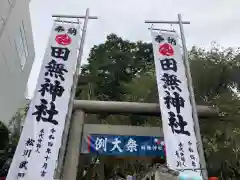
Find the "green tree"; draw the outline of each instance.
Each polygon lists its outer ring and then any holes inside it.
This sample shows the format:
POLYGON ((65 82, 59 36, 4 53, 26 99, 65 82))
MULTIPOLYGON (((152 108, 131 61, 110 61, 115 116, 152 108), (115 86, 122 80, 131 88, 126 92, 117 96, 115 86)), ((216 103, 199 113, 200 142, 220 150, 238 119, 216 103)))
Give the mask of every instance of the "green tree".
POLYGON ((240 83, 238 77, 240 72, 239 65, 240 60, 239 51, 231 48, 225 49, 221 48, 215 44, 213 44, 212 48, 208 51, 199 48, 193 47, 190 53, 191 66, 194 83, 194 87, 198 104, 209 105, 217 107, 220 109, 220 117, 216 119, 206 120, 202 120, 201 125, 206 156, 207 158, 210 174, 217 174, 224 179, 230 178, 235 179, 240 177, 239 165, 240 161, 239 156, 239 129, 240 125, 239 120, 239 98, 238 91, 240 83))
POLYGON ((4 150, 8 143, 9 139, 9 133, 7 127, 2 123, 0 123, 0 150, 4 150))
MULTIPOLYGON (((125 93, 125 89, 120 85, 123 83, 129 83, 133 78, 137 76, 143 71, 145 71, 152 65, 153 61, 152 49, 150 44, 140 42, 134 43, 126 41, 119 37, 113 34, 108 36, 105 43, 98 46, 94 46, 91 51, 88 60, 89 63, 83 67, 82 72, 82 76, 88 77, 88 83, 90 83, 93 91, 91 95, 91 99, 106 100, 120 100, 125 93)), ((78 98, 78 92, 77 95, 78 98)))
MULTIPOLYGON (((20 129, 17 129, 16 131, 16 125, 24 119, 26 115, 28 107, 28 104, 27 107, 21 108, 18 111, 11 119, 8 127, 4 126, 1 122, 0 125, 0 177, 8 175, 7 174, 9 166, 5 164, 9 159, 10 161, 12 156, 13 157, 15 150, 17 146, 20 135, 20 129)), ((17 128, 20 128, 18 125, 17 128)))

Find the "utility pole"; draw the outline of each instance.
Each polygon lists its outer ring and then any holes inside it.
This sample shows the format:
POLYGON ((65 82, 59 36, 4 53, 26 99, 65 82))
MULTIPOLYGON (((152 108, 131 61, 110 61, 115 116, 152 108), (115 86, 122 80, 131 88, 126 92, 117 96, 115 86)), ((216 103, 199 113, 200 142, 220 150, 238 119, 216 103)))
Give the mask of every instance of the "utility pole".
MULTIPOLYGON (((193 114, 194 128, 196 136, 197 144, 198 151, 200 160, 200 167, 202 171, 204 180, 206 180, 208 179, 208 175, 207 171, 206 164, 202 142, 200 130, 198 117, 195 99, 192 82, 192 80, 189 62, 188 59, 188 54, 186 46, 186 42, 184 34, 183 24, 190 24, 190 22, 188 21, 182 21, 182 19, 181 14, 178 14, 178 21, 158 21, 146 20, 145 23, 149 23, 153 24, 157 23, 164 24, 177 24, 179 25, 181 38, 183 51, 183 59, 186 71, 186 74, 188 82, 188 87, 190 95, 190 101, 192 106, 193 114)), ((157 29, 161 31, 163 29, 157 29)), ((173 32, 171 29, 170 32, 173 32)), ((165 30, 163 30, 163 31, 167 31, 165 30)))
POLYGON ((188 85, 190 96, 190 101, 192 105, 193 113, 194 126, 197 142, 199 144, 197 144, 200 160, 200 168, 204 169, 202 170, 204 179, 208 179, 208 175, 207 170, 206 163, 204 155, 204 151, 202 141, 200 128, 199 124, 199 120, 198 118, 196 105, 194 92, 193 87, 192 79, 191 74, 190 66, 188 58, 188 54, 186 44, 186 40, 185 38, 183 25, 182 18, 181 14, 178 14, 178 18, 180 31, 182 43, 183 53, 183 57, 186 70, 186 74, 188 81, 188 85))
MULTIPOLYGON (((77 84, 78 82, 78 78, 80 71, 81 62, 83 54, 83 49, 85 41, 86 34, 88 22, 89 19, 97 19, 97 17, 95 16, 90 16, 89 13, 89 7, 86 11, 86 12, 85 16, 67 15, 52 15, 52 17, 61 18, 77 19, 78 21, 78 24, 80 24, 79 19, 84 19, 84 24, 83 26, 81 39, 79 49, 77 60, 76 71, 73 78, 73 83, 71 93, 71 95, 68 108, 68 113, 66 117, 65 127, 63 132, 62 143, 60 150, 59 149, 58 165, 55 172, 55 177, 56 179, 60 179, 60 178, 62 171, 64 160, 67 142, 68 140, 68 136, 71 118, 73 109, 73 105, 76 91, 77 84)), ((77 23, 77 22, 69 21, 65 21, 63 22, 70 23, 77 23)), ((62 21, 60 20, 54 20, 57 21, 62 21)))

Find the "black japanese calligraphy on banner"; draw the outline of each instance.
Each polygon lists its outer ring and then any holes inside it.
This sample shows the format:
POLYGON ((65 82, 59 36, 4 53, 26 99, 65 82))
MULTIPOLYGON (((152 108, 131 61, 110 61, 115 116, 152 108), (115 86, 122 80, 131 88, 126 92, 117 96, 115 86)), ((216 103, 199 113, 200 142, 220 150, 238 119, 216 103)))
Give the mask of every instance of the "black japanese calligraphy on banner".
POLYGON ((178 92, 173 92, 173 96, 172 97, 169 91, 165 91, 166 95, 164 98, 165 102, 164 102, 167 108, 170 109, 171 109, 171 105, 172 106, 176 109, 176 111, 179 115, 181 111, 180 112, 181 108, 184 108, 185 101, 180 95, 178 92))
POLYGON ((51 47, 52 50, 51 55, 53 58, 59 58, 64 60, 65 61, 67 60, 70 53, 70 50, 67 48, 55 47, 51 47))
POLYGON ((181 83, 181 82, 177 77, 176 75, 172 74, 164 73, 161 80, 165 83, 164 84, 163 87, 168 90, 176 90, 180 92, 182 92, 181 88, 179 87, 181 83))
POLYGON ((173 169, 192 169, 196 165, 189 159, 197 159, 196 163, 199 168, 199 156, 197 150, 195 133, 193 127, 194 127, 192 113, 192 109, 189 98, 188 81, 186 77, 185 68, 183 61, 179 43, 178 42, 178 37, 177 33, 173 32, 162 32, 158 32, 152 31, 153 45, 154 58, 156 67, 156 74, 158 86, 158 90, 160 102, 160 106, 162 114, 162 118, 166 148, 166 153, 169 154, 167 158, 167 164, 173 169), (191 141, 193 146, 189 149, 188 144, 189 141, 191 141), (189 156, 189 150, 192 151, 194 156, 189 156))
MULTIPOLYGON (((77 32, 77 28, 70 27, 72 28, 68 28, 67 33, 72 35, 75 36, 76 36, 77 32)), ((65 32, 65 28, 64 27, 59 25, 60 26, 57 26, 54 30, 59 33, 64 32, 65 32)))
POLYGON ((19 173, 18 172, 18 177, 21 178, 23 178, 25 175, 25 173, 21 173, 23 172, 19 173))
POLYGON ((56 132, 55 128, 51 128, 50 133, 48 137, 48 142, 47 147, 45 151, 45 155, 44 160, 45 160, 42 166, 42 171, 39 173, 41 173, 41 177, 45 177, 46 173, 47 173, 47 169, 49 160, 51 158, 53 143, 54 145, 53 140, 55 139, 54 134, 56 132))
POLYGON ((183 120, 183 117, 182 116, 178 114, 177 117, 173 112, 169 111, 171 112, 168 112, 169 116, 169 124, 168 124, 171 128, 173 133, 182 134, 186 134, 184 135, 190 136, 190 132, 185 130, 186 125, 187 127, 187 122, 183 120))
POLYGON ((163 36, 160 35, 156 35, 155 37, 155 41, 159 43, 164 42, 164 40, 165 40, 163 36))
POLYGON ((39 133, 37 142, 36 147, 36 152, 39 153, 40 153, 40 150, 42 146, 42 142, 44 137, 44 129, 41 129, 39 133))
POLYGON ((24 150, 23 156, 26 157, 30 157, 32 150, 25 149, 27 150, 24 150))
POLYGON ((74 37, 77 33, 77 29, 75 28, 69 28, 68 30, 68 34, 74 35, 74 37))
POLYGON ((56 62, 57 61, 53 60, 49 62, 47 66, 45 66, 46 69, 45 76, 49 76, 53 78, 60 79, 61 81, 65 81, 64 74, 68 72, 67 68, 66 70, 64 64, 56 62))
MULTIPOLYGON (((50 103, 45 99, 40 99, 40 105, 35 105, 36 110, 38 110, 31 114, 36 115, 36 119, 38 122, 42 120, 44 122, 48 122, 53 124, 56 125, 58 124, 58 121, 54 119, 54 115, 58 115, 59 111, 56 108, 56 106, 54 102, 55 101, 57 97, 61 98, 65 90, 63 86, 61 85, 61 81, 65 81, 64 74, 65 73, 69 72, 65 69, 64 64, 60 63, 58 63, 53 59, 52 59, 45 68, 46 68, 45 76, 50 76, 50 78, 44 78, 45 82, 45 83, 41 84, 41 88, 37 91, 41 93, 41 96, 45 96, 46 92, 50 94, 52 98, 50 103), (52 84, 51 79, 56 78, 53 82, 52 84), (50 108, 47 107, 50 105, 50 108), (61 80, 56 80, 59 79, 61 80)), ((52 50, 51 56, 58 58, 62 58, 63 60, 67 60, 70 51, 66 48, 52 47, 51 46, 52 50)))
POLYGON ((169 43, 175 46, 176 44, 176 39, 171 37, 168 37, 167 39, 168 43, 169 43))
POLYGON ((29 146, 34 146, 35 140, 31 138, 28 138, 26 142, 26 146, 28 147, 29 146))
POLYGON ((161 64, 162 70, 167 71, 171 70, 172 71, 177 72, 178 67, 177 69, 177 63, 175 59, 171 58, 166 58, 161 60, 160 61, 161 64))
POLYGON ((35 106, 36 110, 32 115, 35 115, 38 122, 42 120, 43 122, 47 122, 51 123, 55 125, 58 125, 58 121, 53 118, 55 117, 53 116, 58 115, 59 112, 54 108, 56 108, 54 102, 50 102, 50 108, 48 108, 48 104, 49 105, 47 100, 46 99, 42 99, 39 101, 41 101, 40 105, 37 105, 35 106))
POLYGON ((27 138, 27 140, 25 142, 25 148, 22 153, 23 160, 21 160, 18 166, 19 169, 18 170, 17 176, 20 178, 26 177, 25 176, 25 175, 28 169, 28 161, 31 156, 33 149, 33 148, 35 144, 35 140, 31 138, 27 138))
POLYGON ((58 23, 54 23, 48 46, 47 46, 38 79, 35 93, 32 99, 18 146, 9 171, 8 180, 15 180, 18 176, 20 180, 25 178, 32 179, 53 179, 55 169, 62 137, 66 116, 68 111, 68 107, 73 81, 73 77, 76 66, 79 37, 79 26, 74 24, 58 23))
POLYGON ((64 32, 65 31, 64 27, 59 25, 60 26, 57 26, 54 30, 59 33, 60 32, 64 32))
MULTIPOLYGON (((163 36, 159 35, 158 34, 155 38, 155 41, 159 43, 160 43, 164 42, 165 38, 163 36)), ((174 45, 178 44, 176 43, 176 39, 171 37, 168 37, 167 40, 167 42, 173 45, 174 45)))
POLYGON ((175 152, 175 155, 177 159, 176 163, 176 167, 179 169, 184 169, 186 166, 186 162, 184 148, 184 144, 180 142, 178 146, 178 148, 175 152))
POLYGON ((27 167, 28 161, 22 161, 19 166, 20 169, 24 169, 27 170, 27 167))
POLYGON ((46 92, 50 94, 51 94, 52 98, 52 102, 54 102, 56 99, 56 97, 61 97, 65 89, 64 88, 61 84, 61 82, 57 80, 54 81, 54 83, 51 83, 51 80, 49 78, 45 78, 45 83, 43 84, 41 84, 41 89, 38 91, 41 92, 41 95, 44 96, 46 92))
POLYGON ((193 149, 192 146, 193 145, 191 141, 189 141, 188 144, 188 154, 190 158, 193 168, 194 171, 198 171, 196 169, 197 167, 195 154, 193 149))

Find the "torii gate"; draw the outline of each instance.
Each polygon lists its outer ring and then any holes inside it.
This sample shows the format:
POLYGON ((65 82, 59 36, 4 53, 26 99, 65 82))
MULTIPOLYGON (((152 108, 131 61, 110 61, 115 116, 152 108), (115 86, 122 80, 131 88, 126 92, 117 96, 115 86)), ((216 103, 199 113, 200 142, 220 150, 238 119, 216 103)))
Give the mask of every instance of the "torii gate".
MULTIPOLYGON (((80 152, 80 146, 82 142, 82 138, 83 132, 88 130, 88 126, 84 126, 84 117, 86 113, 95 114, 103 113, 114 114, 130 114, 151 116, 155 116, 160 117, 160 109, 158 104, 150 103, 125 102, 103 101, 79 100, 74 100, 74 109, 72 117, 71 122, 69 133, 69 137, 67 141, 66 155, 65 156, 64 165, 62 171, 62 178, 60 179, 67 180, 75 180, 77 176, 78 167, 80 152)), ((197 106, 197 109, 199 117, 206 118, 216 117, 218 115, 218 111, 215 108, 207 106, 197 106)), ((141 133, 135 125, 131 129, 132 133, 136 132, 138 131, 137 135, 141 135, 143 136, 150 131, 150 133, 162 133, 160 127, 141 127, 141 133)), ((99 134, 98 133, 102 134, 104 129, 105 130, 109 129, 109 125, 101 125, 101 128, 97 128, 91 129, 91 133, 99 134)), ((129 131, 123 126, 117 125, 112 125, 115 131, 117 128, 119 133, 120 131, 122 135, 128 135, 129 131)))

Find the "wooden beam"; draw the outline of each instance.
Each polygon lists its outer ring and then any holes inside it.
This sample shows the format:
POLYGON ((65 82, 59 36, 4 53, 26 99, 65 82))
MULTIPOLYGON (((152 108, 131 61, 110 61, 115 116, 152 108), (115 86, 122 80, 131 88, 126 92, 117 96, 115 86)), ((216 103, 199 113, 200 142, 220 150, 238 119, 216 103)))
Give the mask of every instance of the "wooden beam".
MULTIPOLYGON (((160 109, 159 104, 152 103, 148 103, 128 102, 123 102, 107 101, 103 101, 83 100, 75 100, 74 103, 74 109, 80 109, 87 113, 96 114, 106 113, 109 114, 133 114, 138 115, 155 116, 159 116, 160 114, 160 109)), ((208 106, 197 106, 198 116, 208 118, 213 117, 217 117, 218 115, 218 109, 208 106)))

